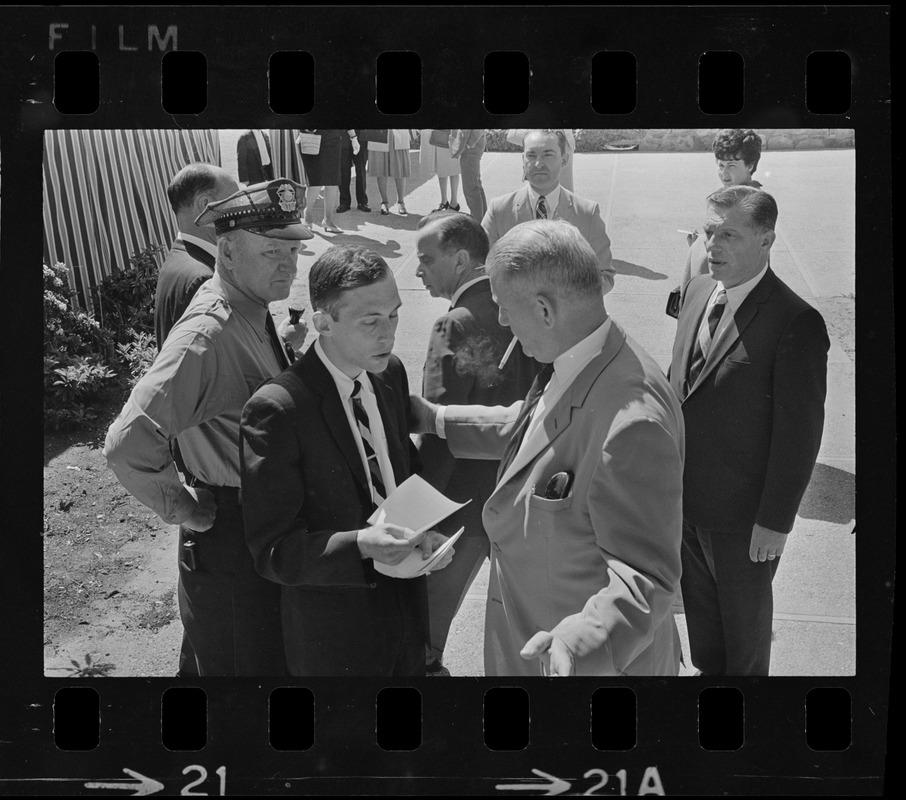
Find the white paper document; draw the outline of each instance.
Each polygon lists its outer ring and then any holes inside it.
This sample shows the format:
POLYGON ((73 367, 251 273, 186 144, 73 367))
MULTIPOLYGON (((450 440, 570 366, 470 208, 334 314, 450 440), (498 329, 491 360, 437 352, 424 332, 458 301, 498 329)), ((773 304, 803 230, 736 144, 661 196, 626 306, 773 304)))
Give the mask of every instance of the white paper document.
MULTIPOLYGON (((371 524, 391 524, 410 529, 413 535, 430 529, 439 522, 468 503, 458 503, 446 497, 417 475, 412 475, 392 492, 367 520, 371 524)), ((427 560, 422 560, 422 551, 416 548, 404 561, 395 566, 374 562, 376 570, 387 576, 409 578, 428 573, 440 560, 465 529, 461 529, 452 536, 427 560)))

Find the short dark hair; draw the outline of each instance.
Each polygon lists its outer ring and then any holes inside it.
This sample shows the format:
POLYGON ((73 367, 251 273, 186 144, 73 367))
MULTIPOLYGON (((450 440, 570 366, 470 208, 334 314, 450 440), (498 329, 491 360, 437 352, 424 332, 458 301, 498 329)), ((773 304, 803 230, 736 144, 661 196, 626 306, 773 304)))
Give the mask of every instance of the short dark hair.
POLYGON ((508 279, 522 281, 537 291, 577 299, 603 296, 602 280, 597 257, 590 244, 574 226, 564 220, 531 220, 514 226, 498 240, 491 249, 487 265, 489 273, 497 272, 508 279))
POLYGON ((729 209, 738 206, 748 213, 756 230, 763 231, 774 230, 778 214, 778 208, 775 200, 768 192, 749 186, 742 185, 725 187, 714 192, 707 199, 708 205, 723 209, 729 209))
POLYGON ((421 219, 418 225, 419 230, 429 225, 436 225, 439 246, 446 252, 462 249, 466 250, 472 259, 484 264, 487 258, 490 245, 487 235, 481 224, 469 214, 444 210, 432 212, 421 219))
POLYGON ((546 135, 553 135, 557 138, 561 153, 561 156, 566 154, 568 145, 566 134, 562 129, 529 129, 523 138, 523 152, 524 150, 524 144, 529 135, 536 132, 546 135))
POLYGON ((309 275, 309 288, 310 300, 313 310, 327 312, 335 320, 342 300, 342 294, 346 291, 373 284, 378 282, 391 273, 385 260, 375 252, 363 246, 357 245, 342 245, 332 247, 320 256, 312 266, 309 275))
POLYGON ((167 188, 167 193, 173 213, 178 213, 181 209, 191 206, 197 195, 206 192, 212 192, 216 190, 219 176, 215 168, 211 164, 199 162, 188 165, 176 173, 167 188))
POLYGON ((716 135, 711 145, 717 160, 734 160, 741 159, 747 167, 754 172, 759 162, 762 149, 762 141, 759 135, 752 129, 722 129, 716 135))

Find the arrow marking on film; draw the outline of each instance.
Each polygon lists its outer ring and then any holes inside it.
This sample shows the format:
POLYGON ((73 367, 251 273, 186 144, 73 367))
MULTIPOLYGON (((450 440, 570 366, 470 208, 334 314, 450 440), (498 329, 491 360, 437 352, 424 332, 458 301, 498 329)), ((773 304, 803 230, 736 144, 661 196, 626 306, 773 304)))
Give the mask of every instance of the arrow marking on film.
POLYGON ((136 779, 138 783, 130 781, 106 782, 100 782, 86 783, 85 787, 89 789, 107 789, 134 790, 131 796, 141 796, 150 795, 160 791, 165 787, 162 783, 127 768, 123 768, 123 772, 136 779))
POLYGON ((543 794, 547 796, 558 795, 563 793, 570 789, 571 785, 569 782, 544 772, 537 769, 532 769, 532 772, 539 777, 547 779, 548 783, 499 784, 494 787, 498 790, 516 790, 518 791, 529 790, 535 791, 540 790, 544 790, 543 794))

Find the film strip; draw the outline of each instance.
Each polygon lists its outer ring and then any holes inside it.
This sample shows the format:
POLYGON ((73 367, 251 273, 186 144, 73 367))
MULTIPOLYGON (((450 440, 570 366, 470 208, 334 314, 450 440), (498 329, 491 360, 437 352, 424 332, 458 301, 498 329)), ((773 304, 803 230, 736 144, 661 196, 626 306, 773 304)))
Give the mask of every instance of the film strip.
MULTIPOLYGON (((886 760, 892 650, 894 559, 893 333, 889 7, 566 8, 102 8, 6 9, 0 57, 0 157, 5 337, 2 402, 4 665, 0 681, 0 792, 7 794, 482 794, 882 794, 895 767, 886 760), (105 677, 102 652, 76 659, 71 670, 51 671, 45 658, 42 587, 59 578, 62 592, 79 590, 45 568, 39 530, 41 414, 37 269, 22 269, 42 252, 46 133, 63 131, 291 129, 350 124, 467 124, 498 129, 571 125, 575 129, 621 131, 611 152, 652 132, 748 127, 760 130, 821 130, 845 140, 854 185, 840 203, 854 203, 859 369, 834 388, 845 398, 858 385, 858 507, 870 540, 855 544, 855 613, 828 629, 835 660, 771 678, 582 678, 571 680, 465 677, 442 680, 311 679, 178 679, 174 677, 105 677)), ((822 508, 832 508, 855 489, 845 480, 828 482, 822 508)), ((830 546, 814 549, 823 566, 852 556, 830 546)), ((621 225, 618 210, 608 224, 616 242, 621 225)), ((856 525, 843 512, 824 521, 856 525)), ((835 622, 832 613, 816 613, 814 621, 835 622)), ((852 414, 852 399, 837 420, 852 414)))

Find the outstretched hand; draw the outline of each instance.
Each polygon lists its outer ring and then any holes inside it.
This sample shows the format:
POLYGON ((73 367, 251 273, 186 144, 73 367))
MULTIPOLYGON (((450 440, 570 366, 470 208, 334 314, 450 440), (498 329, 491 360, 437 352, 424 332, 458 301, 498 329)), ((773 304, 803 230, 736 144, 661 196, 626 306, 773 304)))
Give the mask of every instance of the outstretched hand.
POLYGON ((551 677, 567 677, 575 674, 575 661, 573 655, 562 639, 546 631, 538 631, 526 644, 520 652, 521 657, 527 661, 537 657, 542 660, 545 675, 551 677))

